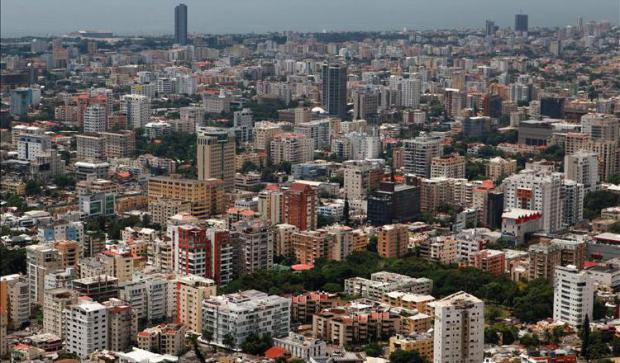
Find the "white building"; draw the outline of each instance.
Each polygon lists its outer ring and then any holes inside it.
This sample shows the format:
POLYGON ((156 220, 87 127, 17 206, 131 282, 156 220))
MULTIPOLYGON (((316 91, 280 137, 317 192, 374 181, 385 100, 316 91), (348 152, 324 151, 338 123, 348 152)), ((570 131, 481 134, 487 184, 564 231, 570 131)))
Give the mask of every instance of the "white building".
POLYGON ((427 278, 415 278, 391 272, 382 271, 371 274, 371 279, 356 277, 345 279, 344 286, 344 290, 347 295, 359 296, 376 300, 381 301, 384 294, 395 291, 411 292, 418 294, 430 294, 432 291, 433 281, 427 278))
POLYGON ((401 105, 405 107, 418 108, 420 104, 420 97, 422 90, 422 83, 420 79, 414 78, 408 78, 400 81, 401 95, 401 105))
POLYGON ((571 265, 567 266, 556 266, 555 270, 554 287, 554 297, 553 320, 567 323, 575 327, 579 327, 584 321, 586 314, 591 320, 593 311, 594 288, 591 280, 587 272, 577 270, 576 266, 571 265))
POLYGON ((462 292, 458 292, 428 305, 434 309, 434 363, 479 363, 483 361, 484 349, 484 302, 472 295, 462 292))
POLYGON ((561 217, 561 212, 562 208, 561 197, 562 182, 563 176, 561 173, 552 173, 538 172, 530 170, 523 170, 521 173, 507 177, 503 182, 504 190, 504 208, 515 208, 532 210, 536 210, 542 213, 543 221, 542 227, 544 232, 549 233, 554 233, 562 228, 561 217))
POLYGON ((253 333, 261 335, 269 333, 274 337, 282 337, 287 335, 290 329, 290 316, 291 300, 277 295, 271 295, 255 290, 250 290, 226 295, 212 296, 203 301, 203 331, 212 332, 212 342, 221 346, 225 346, 225 337, 231 334, 237 347, 244 342, 248 335, 253 333))
POLYGON ((83 123, 84 121, 83 128, 85 133, 93 133, 102 132, 106 130, 107 121, 106 114, 106 109, 104 106, 97 104, 92 105, 88 106, 84 114, 83 123))
POLYGON ((599 181, 598 164, 598 160, 597 153, 585 151, 579 151, 570 155, 566 155, 564 161, 565 175, 566 179, 573 180, 584 185, 585 193, 597 190, 596 189, 599 181))
POLYGON ((51 143, 50 139, 48 135, 43 135, 25 134, 18 137, 17 147, 18 155, 18 159, 23 160, 33 161, 37 159, 37 156, 41 155, 45 153, 51 149, 51 143))
POLYGON ((141 128, 149 122, 150 114, 150 101, 148 97, 140 95, 135 95, 131 94, 122 96, 121 101, 121 112, 127 114, 127 119, 128 127, 132 129, 141 128))
POLYGON ((313 140, 313 149, 326 149, 330 147, 330 131, 331 119, 322 119, 313 121, 302 123, 295 125, 295 132, 304 135, 308 138, 313 140))
POLYGON ((69 352, 77 354, 81 358, 87 358, 93 351, 107 349, 108 343, 108 325, 107 316, 108 310, 104 305, 86 298, 81 298, 77 304, 70 306, 64 310, 65 330, 65 349, 69 352))
POLYGON ((309 362, 311 358, 319 358, 327 356, 326 348, 327 348, 326 342, 321 340, 305 336, 291 332, 290 331, 288 336, 274 339, 274 346, 283 348, 290 353, 292 357, 299 358, 309 362))

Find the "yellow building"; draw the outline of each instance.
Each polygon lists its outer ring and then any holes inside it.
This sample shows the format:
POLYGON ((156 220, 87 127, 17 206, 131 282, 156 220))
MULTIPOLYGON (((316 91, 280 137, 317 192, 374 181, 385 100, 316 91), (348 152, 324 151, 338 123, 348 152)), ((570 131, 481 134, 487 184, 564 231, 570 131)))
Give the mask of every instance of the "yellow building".
POLYGON ((177 317, 176 322, 184 325, 191 331, 201 334, 203 321, 202 314, 202 301, 207 297, 216 295, 216 286, 213 280, 193 275, 188 275, 178 279, 177 284, 177 317))
POLYGON ((206 128, 199 131, 197 141, 197 154, 198 180, 221 179, 224 183, 224 189, 227 191, 232 191, 234 187, 235 167, 235 155, 236 151, 235 134, 226 129, 206 128))
MULTIPOLYGON (((163 200, 177 200, 191 202, 191 214, 200 219, 206 219, 213 215, 222 213, 224 208, 224 186, 221 180, 217 179, 198 180, 169 176, 171 177, 154 177, 149 179, 148 184, 148 193, 149 209, 152 209, 151 205, 161 206, 157 203, 163 200)), ((173 215, 166 216, 165 220, 173 215)), ((159 218, 164 220, 163 215, 159 218)))
POLYGON ((433 362, 433 351, 434 347, 433 342, 433 335, 426 333, 424 334, 415 334, 407 336, 399 335, 394 336, 389 339, 389 353, 391 354, 397 350, 410 351, 417 351, 426 361, 433 362))

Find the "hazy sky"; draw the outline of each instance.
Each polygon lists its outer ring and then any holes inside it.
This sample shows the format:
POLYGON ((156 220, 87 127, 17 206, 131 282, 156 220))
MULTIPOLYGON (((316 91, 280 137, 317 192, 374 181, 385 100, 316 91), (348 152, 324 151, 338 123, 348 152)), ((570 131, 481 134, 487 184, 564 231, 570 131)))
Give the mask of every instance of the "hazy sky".
MULTIPOLYGON (((472 27, 483 27, 484 19, 494 19, 499 26, 513 26, 513 15, 520 11, 530 14, 530 26, 575 24, 577 16, 582 16, 585 21, 606 19, 617 25, 620 18, 620 0, 184 0, 189 8, 189 32, 211 33, 258 32, 289 30, 309 31, 336 30, 393 30, 405 28, 416 29, 472 27)), ((117 34, 173 34, 173 7, 181 1, 165 0, 0 0, 0 30, 3 37, 27 35, 64 34, 68 32, 83 29, 112 31, 117 34)))

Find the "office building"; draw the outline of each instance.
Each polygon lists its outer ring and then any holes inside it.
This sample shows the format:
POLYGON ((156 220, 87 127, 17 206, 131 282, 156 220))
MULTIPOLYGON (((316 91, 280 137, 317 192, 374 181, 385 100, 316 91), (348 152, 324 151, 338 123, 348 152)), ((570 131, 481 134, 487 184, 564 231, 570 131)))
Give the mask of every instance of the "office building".
POLYGON ((324 63, 321 67, 322 92, 321 93, 323 107, 329 114, 344 119, 347 112, 347 69, 346 65, 340 64, 334 64, 324 63))
POLYGON ((80 358, 85 359, 92 353, 97 350, 108 349, 108 311, 105 306, 86 297, 79 299, 77 303, 67 307, 63 312, 63 316, 65 323, 65 350, 75 354, 80 358))
POLYGON ((574 265, 558 266, 555 268, 554 289, 553 320, 556 321, 566 323, 576 328, 581 326, 586 316, 592 319, 593 310, 594 290, 593 282, 587 272, 578 270, 574 265))
POLYGON ((230 342, 236 349, 251 334, 263 335, 268 334, 276 338, 287 336, 290 329, 290 313, 291 303, 290 299, 253 290, 226 295, 214 296, 205 299, 202 305, 203 317, 203 329, 212 335, 212 342, 220 346, 225 346, 230 342), (226 338, 232 335, 232 339, 226 338))
POLYGON ((443 156, 443 151, 442 138, 437 136, 433 136, 426 134, 422 134, 414 139, 403 140, 404 147, 403 166, 406 173, 411 173, 421 177, 429 178, 431 174, 431 170, 432 158, 443 156))
POLYGON ((540 98, 540 115, 548 117, 554 119, 559 119, 564 117, 564 110, 565 98, 559 97, 546 96, 540 98))
POLYGON ((175 7, 175 15, 174 19, 175 33, 175 43, 182 45, 186 45, 188 41, 187 29, 188 27, 188 16, 187 12, 188 10, 187 5, 181 3, 175 7))
POLYGON ((496 26, 494 21, 490 20, 486 20, 485 25, 485 35, 488 36, 492 36, 495 34, 496 30, 496 26))
POLYGON ((354 108, 353 119, 356 120, 362 119, 365 120, 373 120, 377 114, 379 97, 378 93, 371 89, 364 88, 360 89, 353 90, 353 102, 354 108))
POLYGON ((29 108, 32 103, 32 89, 28 88, 20 87, 10 91, 10 114, 17 117, 22 117, 27 115, 29 108))
POLYGON ((234 186, 235 168, 234 169, 236 147, 234 133, 226 129, 210 128, 201 128, 198 133, 197 149, 198 180, 205 180, 214 178, 223 180, 224 190, 229 192, 233 190, 234 186))
POLYGON ((377 226, 395 223, 403 223, 412 221, 420 214, 420 188, 410 185, 397 185, 391 182, 380 182, 379 190, 368 196, 368 220, 372 225, 377 226))
POLYGON ((434 344, 433 363, 478 363, 483 361, 484 351, 484 302, 474 296, 461 291, 429 304, 434 311, 434 344))
POLYGON ((528 26, 529 28, 528 19, 528 15, 526 14, 516 14, 515 17, 515 24, 514 28, 516 32, 528 32, 528 26))
POLYGON ((462 122, 462 131, 464 137, 475 137, 479 138, 487 136, 491 130, 491 118, 487 116, 473 116, 471 117, 466 117, 462 122))

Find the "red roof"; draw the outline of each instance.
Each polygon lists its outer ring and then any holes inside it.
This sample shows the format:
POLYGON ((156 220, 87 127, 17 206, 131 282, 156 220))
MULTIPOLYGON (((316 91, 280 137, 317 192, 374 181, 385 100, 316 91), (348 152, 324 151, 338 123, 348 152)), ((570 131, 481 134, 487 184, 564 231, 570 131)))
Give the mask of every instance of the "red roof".
POLYGON ((266 358, 273 359, 283 356, 286 352, 285 348, 273 346, 267 350, 266 350, 264 354, 266 358))
POLYGON ((292 266, 291 265, 291 269, 295 271, 300 271, 309 270, 313 268, 315 266, 312 264, 297 264, 292 266))

